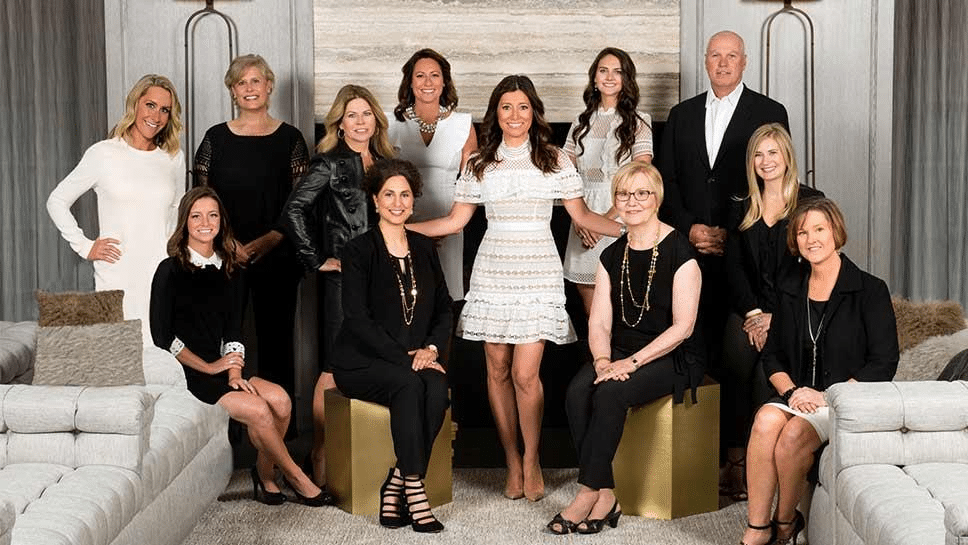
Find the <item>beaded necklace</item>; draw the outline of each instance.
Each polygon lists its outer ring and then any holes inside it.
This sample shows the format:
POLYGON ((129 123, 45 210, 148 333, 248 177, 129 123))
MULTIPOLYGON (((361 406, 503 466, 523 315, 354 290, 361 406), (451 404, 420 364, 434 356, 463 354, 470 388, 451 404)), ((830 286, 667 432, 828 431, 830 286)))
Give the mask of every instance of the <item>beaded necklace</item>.
POLYGON ((398 286, 401 300, 401 304, 404 320, 407 326, 412 324, 418 293, 414 269, 410 251, 409 250, 404 258, 397 258, 388 252, 394 265, 394 272, 398 286), (407 302, 407 293, 404 288, 405 280, 405 276, 409 276, 409 280, 410 288, 409 293, 411 297, 410 303, 407 302), (403 259, 407 260, 406 261, 409 274, 404 274, 400 269, 402 268, 399 261, 403 259))
POLYGON ((629 268, 629 241, 627 239, 622 262, 620 278, 620 295, 621 317, 626 326, 634 328, 639 324, 645 312, 650 309, 649 299, 653 278, 656 271, 656 266, 659 253, 658 245, 660 236, 661 223, 657 229, 652 251, 651 261, 646 288, 641 304, 635 301, 634 295, 631 285, 629 268), (633 308, 639 308, 639 314, 634 323, 630 323, 626 317, 626 307, 624 297, 625 291, 628 291, 633 308))
POLYGON ((424 121, 416 114, 413 103, 405 109, 405 116, 409 119, 416 121, 421 133, 432 134, 436 131, 437 124, 448 111, 449 110, 442 105, 440 106, 437 117, 430 123, 424 121))

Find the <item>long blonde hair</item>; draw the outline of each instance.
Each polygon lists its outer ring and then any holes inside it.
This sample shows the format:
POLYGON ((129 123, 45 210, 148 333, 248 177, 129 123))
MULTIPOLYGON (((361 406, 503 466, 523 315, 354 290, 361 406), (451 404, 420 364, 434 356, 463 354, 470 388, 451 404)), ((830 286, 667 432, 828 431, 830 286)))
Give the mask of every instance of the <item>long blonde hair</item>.
POLYGON ((388 139, 388 121, 382 109, 373 94, 367 88, 357 85, 350 84, 342 87, 338 92, 331 107, 324 120, 325 134, 315 150, 320 153, 325 153, 335 148, 341 138, 338 134, 339 125, 343 118, 348 103, 354 99, 361 98, 368 103, 376 120, 376 129, 369 143, 369 147, 378 156, 382 158, 390 158, 394 156, 395 152, 388 139))
POLYGON ((182 130, 181 113, 181 106, 174 85, 167 77, 155 74, 147 74, 138 80, 127 95, 125 102, 125 112, 120 121, 114 126, 109 135, 110 138, 123 138, 135 123, 137 103, 150 87, 160 87, 169 92, 172 100, 172 104, 168 122, 155 138, 154 143, 173 157, 180 149, 180 134, 182 130))
POLYGON ((739 227, 740 231, 745 231, 763 217, 763 181, 755 172, 754 161, 757 148, 765 139, 773 139, 777 144, 786 164, 786 169, 782 182, 781 191, 783 199, 786 204, 780 218, 787 218, 797 207, 799 181, 797 167, 791 137, 785 128, 780 123, 771 123, 763 125, 756 129, 750 138, 747 150, 746 164, 747 170, 747 177, 750 205, 739 227))

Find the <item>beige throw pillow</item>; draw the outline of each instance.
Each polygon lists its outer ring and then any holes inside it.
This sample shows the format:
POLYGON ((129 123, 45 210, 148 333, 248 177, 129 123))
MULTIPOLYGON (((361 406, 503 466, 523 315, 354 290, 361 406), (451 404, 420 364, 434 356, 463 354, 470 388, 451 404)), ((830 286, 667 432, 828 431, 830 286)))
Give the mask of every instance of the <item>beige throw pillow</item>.
POLYGON ((78 326, 58 326, 42 327, 38 328, 34 377, 33 384, 97 386, 144 385, 145 381, 142 361, 143 344, 140 319, 129 321, 78 326))

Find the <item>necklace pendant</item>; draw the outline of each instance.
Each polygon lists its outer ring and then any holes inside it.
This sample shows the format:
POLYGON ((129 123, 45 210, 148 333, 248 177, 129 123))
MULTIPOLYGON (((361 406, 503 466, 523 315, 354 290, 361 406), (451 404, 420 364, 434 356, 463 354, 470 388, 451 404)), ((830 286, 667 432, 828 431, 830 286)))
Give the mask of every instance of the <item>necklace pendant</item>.
POLYGON ((416 290, 415 288, 411 290, 411 295, 415 298, 417 295, 417 288, 416 290))

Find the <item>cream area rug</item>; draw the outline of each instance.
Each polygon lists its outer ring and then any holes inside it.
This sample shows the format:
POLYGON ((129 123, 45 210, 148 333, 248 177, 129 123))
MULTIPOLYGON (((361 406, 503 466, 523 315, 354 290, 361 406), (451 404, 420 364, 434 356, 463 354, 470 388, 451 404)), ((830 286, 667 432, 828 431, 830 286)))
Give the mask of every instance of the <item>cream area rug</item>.
POLYGON ((375 517, 353 516, 333 507, 311 508, 291 502, 276 507, 263 505, 253 500, 248 472, 237 469, 225 493, 204 514, 183 545, 421 544, 555 544, 574 543, 660 545, 734 545, 740 541, 746 518, 746 503, 736 503, 714 512, 665 521, 623 515, 616 529, 606 527, 601 534, 556 536, 543 531, 545 524, 573 498, 577 490, 577 469, 544 470, 547 496, 536 504, 525 500, 509 501, 501 495, 505 472, 500 469, 454 469, 454 501, 433 511, 446 527, 444 533, 433 535, 416 534, 409 527, 393 530, 382 528, 375 517))

